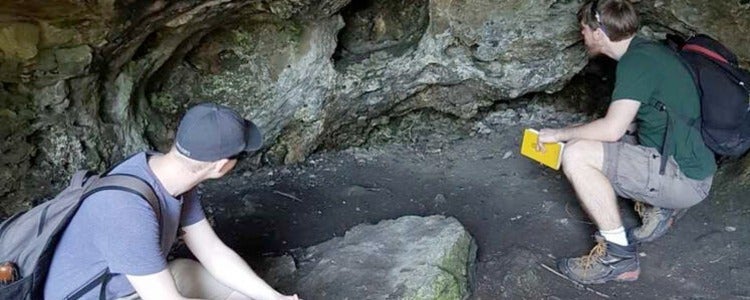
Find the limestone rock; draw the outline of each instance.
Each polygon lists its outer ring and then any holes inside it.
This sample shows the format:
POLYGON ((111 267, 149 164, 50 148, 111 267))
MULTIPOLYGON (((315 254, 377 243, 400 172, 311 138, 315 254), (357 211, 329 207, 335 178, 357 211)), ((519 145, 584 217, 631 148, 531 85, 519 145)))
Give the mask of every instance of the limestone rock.
POLYGON ((721 165, 719 170, 714 177, 714 183, 711 190, 711 194, 717 203, 731 204, 747 200, 747 194, 750 193, 750 155, 745 155, 745 157, 738 160, 731 160, 721 165))
POLYGON ((164 91, 180 101, 195 102, 209 99, 242 109, 265 130, 267 140, 279 140, 271 151, 287 164, 302 160, 322 143, 344 146, 355 145, 363 139, 355 137, 379 122, 384 114, 404 114, 421 109, 433 109, 467 119, 497 100, 512 98, 533 91, 553 91, 585 65, 585 53, 579 43, 578 29, 571 17, 577 8, 577 3, 546 5, 521 1, 499 6, 489 1, 365 1, 353 3, 342 12, 343 16, 320 19, 314 22, 286 21, 275 17, 247 21, 229 31, 219 32, 204 40, 203 45, 187 59, 196 69, 178 68, 168 81, 181 84, 166 86, 164 91), (195 78, 186 94, 182 78, 195 78), (185 75, 196 70, 206 76, 185 75))
POLYGON ((28 60, 36 56, 38 51, 37 46, 39 42, 39 28, 37 25, 30 23, 22 23, 8 23, 4 24, 0 23, 0 49, 4 54, 7 60, 23 61, 28 60))
POLYGON ((458 221, 451 217, 437 216, 422 217, 407 216, 394 220, 386 220, 374 225, 359 225, 351 229, 343 237, 339 237, 294 253, 297 263, 295 271, 290 258, 279 258, 272 261, 269 281, 286 290, 297 293, 303 298, 312 300, 327 299, 466 299, 469 295, 476 254, 476 246, 474 240, 458 221))
POLYGON ((750 50, 747 46, 750 42, 750 4, 746 1, 715 1, 693 0, 667 0, 665 1, 640 1, 637 7, 642 14, 646 25, 652 25, 656 28, 669 28, 676 31, 688 34, 695 32, 706 33, 719 40, 737 54, 746 66, 750 65, 750 50))

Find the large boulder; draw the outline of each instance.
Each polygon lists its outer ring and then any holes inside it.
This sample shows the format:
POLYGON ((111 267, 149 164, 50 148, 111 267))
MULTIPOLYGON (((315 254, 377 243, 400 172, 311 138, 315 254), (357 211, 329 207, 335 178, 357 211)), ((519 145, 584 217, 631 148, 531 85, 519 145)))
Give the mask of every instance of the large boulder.
POLYGON ((442 216, 432 216, 426 217, 407 216, 394 220, 386 220, 374 225, 360 225, 353 228, 344 235, 294 253, 294 259, 288 256, 270 260, 269 269, 265 279, 282 290, 297 293, 306 300, 343 299, 418 299, 445 300, 466 299, 470 293, 470 283, 476 257, 476 245, 472 237, 455 218, 442 216))

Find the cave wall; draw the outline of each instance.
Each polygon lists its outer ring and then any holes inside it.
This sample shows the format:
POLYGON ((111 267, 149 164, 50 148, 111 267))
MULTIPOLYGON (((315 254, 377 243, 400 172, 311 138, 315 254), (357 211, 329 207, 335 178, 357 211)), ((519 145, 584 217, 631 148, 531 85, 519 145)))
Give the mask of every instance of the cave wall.
POLYGON ((648 1, 642 0, 637 2, 636 6, 642 15, 642 23, 657 31, 674 31, 688 35, 695 32, 706 33, 718 39, 736 53, 746 67, 750 65, 750 13, 750 1, 744 0, 707 1, 703 0, 670 0, 648 1))
POLYGON ((171 72, 159 96, 178 103, 212 100, 240 108, 264 128, 270 149, 265 157, 271 161, 289 163, 300 161, 320 145, 340 147, 362 143, 373 126, 387 122, 389 117, 427 108, 469 119, 482 107, 502 99, 510 99, 529 92, 556 90, 586 64, 585 56, 579 41, 577 25, 569 20, 577 9, 578 3, 545 5, 544 1, 511 1, 501 7, 490 1, 421 1, 363 1, 346 8, 344 14, 312 21, 302 20, 285 21, 276 17, 246 22, 212 32, 202 40, 203 46, 190 53, 185 63, 171 72))
MULTIPOLYGON (((362 144, 373 127, 415 110, 430 109, 464 119, 471 118, 482 108, 532 92, 556 92, 587 63, 574 15, 583 1, 526 0, 407 0, 403 1, 293 0, 241 1, 225 0, 193 0, 171 1, 116 0, 97 2, 78 0, 50 0, 43 3, 11 1, 0 4, 0 201, 0 216, 19 210, 57 189, 78 168, 100 169, 130 153, 147 148, 167 149, 179 115, 191 104, 209 100, 230 105, 258 123, 266 133, 266 147, 258 158, 275 163, 299 162, 316 149, 362 144)), ((750 60, 750 15, 748 1, 662 0, 636 1, 648 33, 681 32, 706 32, 727 43, 747 65, 750 60)))

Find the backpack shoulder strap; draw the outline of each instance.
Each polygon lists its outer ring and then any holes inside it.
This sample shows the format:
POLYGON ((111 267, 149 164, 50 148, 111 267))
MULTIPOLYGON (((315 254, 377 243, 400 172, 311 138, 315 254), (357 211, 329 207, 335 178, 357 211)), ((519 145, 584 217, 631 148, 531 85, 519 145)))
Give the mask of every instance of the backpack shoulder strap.
POLYGON ((687 125, 689 127, 695 129, 699 134, 701 131, 701 121, 697 118, 689 118, 678 112, 671 109, 659 100, 652 104, 657 110, 665 112, 667 117, 667 122, 661 150, 660 152, 661 158, 659 173, 660 175, 664 175, 667 162, 675 142, 672 136, 673 127, 675 126, 674 121, 676 119, 687 125))
POLYGON ((152 187, 144 180, 136 176, 127 174, 113 174, 98 178, 97 181, 87 188, 82 197, 85 198, 97 192, 104 190, 119 190, 135 194, 147 201, 154 211, 160 223, 161 223, 161 206, 157 197, 152 187))

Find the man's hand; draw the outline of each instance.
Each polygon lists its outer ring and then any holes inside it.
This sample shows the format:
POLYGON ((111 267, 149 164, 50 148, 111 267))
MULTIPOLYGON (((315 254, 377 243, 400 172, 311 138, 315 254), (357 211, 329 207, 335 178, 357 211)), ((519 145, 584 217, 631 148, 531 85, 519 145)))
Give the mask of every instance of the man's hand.
POLYGON ((204 219, 194 224, 184 227, 184 239, 187 246, 199 261, 211 275, 215 277, 219 282, 232 289, 236 292, 252 299, 265 300, 300 300, 297 295, 287 296, 281 294, 270 286, 254 272, 246 262, 235 252, 228 247, 219 239, 206 219, 204 219))
POLYGON ((539 144, 552 143, 553 143, 561 141, 560 136, 559 137, 560 130, 556 129, 544 128, 539 131, 538 142, 539 144))
POLYGON ((544 128, 539 131, 538 139, 536 146, 536 151, 541 152, 545 152, 544 144, 549 143, 555 143, 561 141, 559 136, 560 130, 556 129, 544 128))

